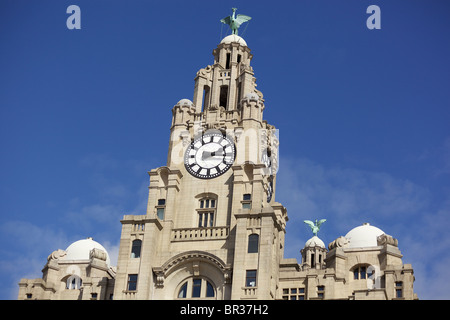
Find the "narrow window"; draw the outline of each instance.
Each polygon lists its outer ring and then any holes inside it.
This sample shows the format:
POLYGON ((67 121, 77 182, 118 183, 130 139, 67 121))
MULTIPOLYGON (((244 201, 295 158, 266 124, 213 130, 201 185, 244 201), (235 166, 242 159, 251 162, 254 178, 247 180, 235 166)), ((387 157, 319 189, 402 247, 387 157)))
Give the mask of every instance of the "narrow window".
POLYGON ((199 217, 198 222, 198 227, 202 227, 202 223, 203 215, 201 212, 198 216, 199 217))
POLYGON ((220 93, 219 102, 219 106, 223 107, 226 109, 227 109, 228 91, 228 86, 226 85, 224 85, 220 87, 220 93))
POLYGON ((209 214, 209 227, 213 227, 214 223, 214 214, 215 213, 211 212, 209 214))
POLYGON ((237 87, 237 106, 240 107, 240 102, 242 98, 242 89, 243 83, 241 82, 240 81, 237 87))
POLYGON ((256 253, 258 252, 259 242, 259 235, 257 234, 250 234, 248 238, 248 253, 256 253))
POLYGON ((128 277, 127 290, 130 291, 136 291, 137 287, 137 283, 138 275, 136 274, 130 274, 128 277))
POLYGON ((187 292, 187 282, 185 282, 183 286, 181 288, 178 294, 178 298, 186 298, 187 292))
POLYGON ((359 269, 357 268, 355 268, 353 274, 354 272, 354 280, 358 280, 359 278, 359 269))
POLYGON ((230 69, 231 55, 231 53, 227 53, 226 58, 226 64, 225 69, 230 69))
POLYGON ((209 105, 210 95, 210 87, 206 85, 204 87, 203 107, 203 111, 207 109, 208 109, 209 105))
POLYGON ((165 211, 165 207, 166 201, 165 199, 158 199, 158 204, 156 208, 157 214, 158 219, 163 220, 164 220, 165 211))
POLYGON ((237 63, 240 63, 241 61, 242 56, 239 54, 238 53, 237 59, 237 63))
POLYGON ((137 239, 132 242, 131 258, 140 258, 141 249, 142 241, 138 239, 137 239))
POLYGON ((257 271, 255 270, 247 270, 246 273, 246 286, 249 287, 256 287, 256 277, 257 271))
POLYGON ((192 297, 195 298, 196 298, 200 297, 201 291, 201 287, 202 279, 193 279, 192 293, 192 297))
POLYGON ((214 297, 215 295, 214 288, 210 282, 207 282, 207 286, 206 297, 214 297))
POLYGON ((366 279, 366 268, 367 267, 364 266, 360 267, 360 279, 366 279))
POLYGON ((396 294, 396 298, 402 298, 403 296, 403 284, 400 280, 399 282, 395 282, 395 286, 396 288, 395 290, 396 294))
POLYGON ((315 266, 315 254, 311 254, 311 267, 314 268, 315 266))

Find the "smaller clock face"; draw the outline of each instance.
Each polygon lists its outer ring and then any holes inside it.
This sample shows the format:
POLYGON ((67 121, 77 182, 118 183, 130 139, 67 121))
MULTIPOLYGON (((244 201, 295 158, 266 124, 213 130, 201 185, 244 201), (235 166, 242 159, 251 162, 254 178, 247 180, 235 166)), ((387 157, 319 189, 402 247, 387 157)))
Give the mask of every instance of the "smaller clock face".
POLYGON ((231 167, 234 162, 236 153, 235 146, 232 139, 218 132, 207 133, 193 141, 186 150, 184 162, 186 170, 193 176, 204 179, 214 178, 223 174, 231 167))

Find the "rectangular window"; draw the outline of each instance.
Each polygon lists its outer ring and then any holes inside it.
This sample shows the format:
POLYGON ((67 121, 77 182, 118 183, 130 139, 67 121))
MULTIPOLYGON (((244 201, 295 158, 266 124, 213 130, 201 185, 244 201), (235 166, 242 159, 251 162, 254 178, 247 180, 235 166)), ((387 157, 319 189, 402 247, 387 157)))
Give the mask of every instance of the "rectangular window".
POLYGON ((255 270, 247 270, 246 273, 246 287, 256 287, 256 279, 257 271, 255 270))
POLYGON ((251 209, 251 194, 244 194, 243 197, 242 204, 242 208, 245 209, 251 209))
POLYGON ((127 290, 130 291, 136 291, 137 287, 137 283, 138 275, 136 274, 130 274, 128 277, 127 290))
POLYGON ((213 227, 214 225, 214 212, 200 212, 198 215, 198 227, 213 227))
POLYGON ((259 235, 257 234, 250 234, 248 238, 248 253, 257 253, 259 248, 259 235))
POLYGON ((395 290, 396 294, 396 298, 402 298, 403 296, 402 288, 403 286, 403 282, 399 281, 394 283, 396 288, 395 290))
POLYGON ((226 109, 227 109, 228 95, 228 86, 226 85, 222 85, 220 88, 219 105, 220 106, 225 108, 226 109))
MULTIPOLYGON (((282 299, 285 300, 305 300, 305 289, 303 288, 284 288, 282 291, 282 299)), ((320 292, 323 293, 323 291, 320 292)))
POLYGON ((251 209, 251 203, 247 202, 248 203, 244 202, 242 204, 242 208, 245 209, 251 209))
POLYGON ((225 69, 230 69, 231 55, 232 54, 228 53, 226 55, 226 64, 225 69))
POLYGON ((156 208, 156 212, 158 219, 163 220, 164 220, 165 212, 165 208, 166 200, 164 199, 158 199, 158 204, 156 208))
POLYGON ((317 286, 317 290, 318 298, 322 299, 324 298, 325 288, 324 286, 317 286))
POLYGON ((163 220, 164 220, 165 208, 157 208, 157 215, 158 219, 163 220))

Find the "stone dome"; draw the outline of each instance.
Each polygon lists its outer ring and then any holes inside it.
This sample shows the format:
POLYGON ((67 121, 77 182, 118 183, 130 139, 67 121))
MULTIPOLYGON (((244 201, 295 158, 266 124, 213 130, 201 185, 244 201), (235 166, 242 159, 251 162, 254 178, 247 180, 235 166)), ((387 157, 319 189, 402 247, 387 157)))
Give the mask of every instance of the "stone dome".
POLYGON ((237 35, 233 34, 231 34, 222 39, 221 44, 224 43, 226 44, 234 42, 241 44, 239 45, 247 46, 247 44, 245 40, 241 37, 237 35))
POLYGON ((255 93, 246 93, 244 97, 244 99, 256 101, 259 101, 259 96, 255 93))
POLYGON ((175 105, 184 106, 189 106, 189 107, 193 106, 193 102, 188 99, 182 99, 175 105))
POLYGON ((345 236, 349 242, 347 248, 369 247, 373 247, 377 246, 377 237, 385 233, 382 230, 374 226, 372 226, 368 223, 364 223, 363 225, 354 228, 348 232, 345 236))
POLYGON ((108 253, 104 247, 90 237, 89 238, 80 240, 75 242, 68 246, 66 250, 66 255, 62 258, 65 260, 90 260, 90 251, 95 248, 104 251, 106 254, 106 262, 107 266, 110 266, 110 259, 108 253))
POLYGON ((314 236, 308 240, 305 244, 305 248, 308 247, 318 247, 325 248, 325 244, 324 243, 321 239, 316 236, 314 236))

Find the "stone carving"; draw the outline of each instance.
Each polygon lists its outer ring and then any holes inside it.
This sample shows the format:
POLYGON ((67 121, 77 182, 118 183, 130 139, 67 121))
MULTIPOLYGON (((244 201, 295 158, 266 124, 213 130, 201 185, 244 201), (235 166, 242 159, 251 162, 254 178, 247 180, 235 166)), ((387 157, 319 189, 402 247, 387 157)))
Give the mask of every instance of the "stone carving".
POLYGON ((91 259, 95 258, 101 260, 106 261, 107 257, 107 256, 106 252, 97 248, 95 248, 91 250, 89 254, 90 259, 91 259))
POLYGON ((341 248, 346 247, 349 242, 348 239, 342 236, 340 236, 340 237, 330 243, 329 242, 328 249, 331 250, 339 247, 341 248))
POLYGON ((197 76, 201 75, 202 76, 206 76, 210 73, 212 69, 211 65, 209 65, 206 67, 201 69, 197 72, 197 76))
POLYGON ((68 253, 65 250, 59 249, 54 251, 48 256, 47 261, 53 260, 57 260, 65 256, 68 253))
POLYGON ((397 247, 398 247, 398 240, 389 235, 385 234, 383 234, 377 237, 377 245, 382 246, 386 245, 387 244, 397 247))

